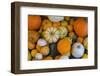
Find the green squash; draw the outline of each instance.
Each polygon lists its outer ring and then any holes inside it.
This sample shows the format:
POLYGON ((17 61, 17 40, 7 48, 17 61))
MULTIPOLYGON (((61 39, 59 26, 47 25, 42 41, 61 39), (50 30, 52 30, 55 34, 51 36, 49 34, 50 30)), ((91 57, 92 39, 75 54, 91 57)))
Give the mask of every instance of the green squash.
POLYGON ((53 60, 58 54, 59 56, 59 52, 57 51, 57 47, 56 43, 52 43, 49 45, 50 51, 49 55, 53 57, 53 60))

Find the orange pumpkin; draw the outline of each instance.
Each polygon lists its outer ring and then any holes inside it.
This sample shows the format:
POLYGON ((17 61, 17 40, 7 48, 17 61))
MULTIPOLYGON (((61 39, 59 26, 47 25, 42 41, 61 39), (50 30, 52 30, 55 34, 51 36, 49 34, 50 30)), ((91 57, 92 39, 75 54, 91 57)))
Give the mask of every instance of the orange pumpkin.
POLYGON ((48 56, 43 59, 44 60, 50 60, 54 59, 50 56, 48 56))
POLYGON ((87 36, 88 32, 88 27, 87 23, 84 18, 78 18, 74 23, 74 30, 78 36, 83 37, 87 36))
POLYGON ((64 55, 69 53, 71 49, 71 43, 69 39, 67 38, 63 38, 65 39, 60 40, 57 45, 57 49, 61 55, 64 55))
POLYGON ((28 30, 38 30, 40 28, 41 22, 41 17, 39 16, 35 16, 29 15, 28 18, 28 30))

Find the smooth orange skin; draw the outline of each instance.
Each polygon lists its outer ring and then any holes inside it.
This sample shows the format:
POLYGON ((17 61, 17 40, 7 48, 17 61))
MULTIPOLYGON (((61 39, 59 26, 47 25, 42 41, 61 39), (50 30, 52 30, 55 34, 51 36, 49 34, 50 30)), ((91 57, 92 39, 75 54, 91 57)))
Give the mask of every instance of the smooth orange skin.
POLYGON ((85 18, 78 18, 74 23, 74 30, 79 37, 83 37, 87 36, 88 32, 88 27, 87 22, 83 19, 85 18))
POLYGON ((57 45, 57 49, 61 55, 64 55, 69 53, 71 48, 71 44, 69 40, 67 39, 63 39, 59 41, 57 45))
POLYGON ((28 30, 38 30, 40 28, 41 22, 41 17, 39 16, 35 16, 29 15, 28 18, 28 30))

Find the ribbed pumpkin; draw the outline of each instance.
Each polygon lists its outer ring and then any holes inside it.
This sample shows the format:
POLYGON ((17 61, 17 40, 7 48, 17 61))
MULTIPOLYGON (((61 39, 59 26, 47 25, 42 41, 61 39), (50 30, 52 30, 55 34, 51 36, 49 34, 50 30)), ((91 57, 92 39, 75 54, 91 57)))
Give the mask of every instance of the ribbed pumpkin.
POLYGON ((78 18, 74 23, 74 30, 78 36, 83 37, 87 36, 88 32, 88 27, 87 23, 84 18, 78 18))
POLYGON ((28 18, 28 30, 38 30, 40 27, 41 21, 41 17, 39 16, 35 16, 29 15, 28 18))
POLYGON ((60 40, 57 45, 57 49, 61 55, 65 55, 70 53, 71 45, 71 43, 69 39, 67 38, 63 38, 65 39, 60 40))

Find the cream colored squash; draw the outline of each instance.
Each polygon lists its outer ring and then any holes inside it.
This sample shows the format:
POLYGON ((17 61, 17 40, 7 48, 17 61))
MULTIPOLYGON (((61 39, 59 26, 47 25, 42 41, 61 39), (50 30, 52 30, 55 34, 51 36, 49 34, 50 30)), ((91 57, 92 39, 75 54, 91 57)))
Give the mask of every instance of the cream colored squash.
POLYGON ((43 35, 44 35, 44 37, 49 43, 53 43, 57 42, 59 38, 59 34, 60 34, 58 29, 54 27, 51 27, 49 28, 45 31, 43 35))

